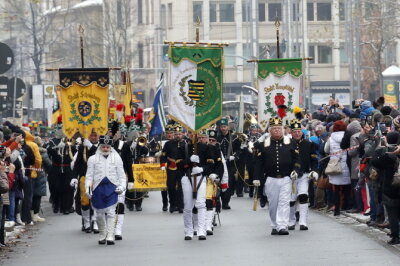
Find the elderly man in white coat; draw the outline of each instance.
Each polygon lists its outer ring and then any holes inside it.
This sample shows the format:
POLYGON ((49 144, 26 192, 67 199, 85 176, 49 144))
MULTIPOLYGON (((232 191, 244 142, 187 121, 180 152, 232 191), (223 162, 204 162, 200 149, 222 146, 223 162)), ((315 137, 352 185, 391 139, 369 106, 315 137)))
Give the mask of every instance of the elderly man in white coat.
POLYGON ((88 159, 88 166, 86 176, 85 185, 86 193, 91 199, 92 206, 95 210, 97 214, 97 223, 99 228, 100 238, 98 242, 101 246, 105 244, 110 245, 114 245, 115 212, 118 199, 118 195, 123 193, 126 188, 126 184, 127 180, 125 174, 122 160, 118 153, 112 148, 112 139, 108 136, 100 136, 100 146, 95 154, 88 159))

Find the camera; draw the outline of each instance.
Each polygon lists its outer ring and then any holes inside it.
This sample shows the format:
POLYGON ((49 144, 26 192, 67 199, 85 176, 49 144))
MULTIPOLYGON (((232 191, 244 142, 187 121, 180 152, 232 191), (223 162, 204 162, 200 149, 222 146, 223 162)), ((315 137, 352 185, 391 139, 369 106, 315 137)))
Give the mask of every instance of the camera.
POLYGON ((381 133, 382 135, 386 135, 388 132, 388 130, 385 123, 379 123, 378 125, 378 129, 381 133))

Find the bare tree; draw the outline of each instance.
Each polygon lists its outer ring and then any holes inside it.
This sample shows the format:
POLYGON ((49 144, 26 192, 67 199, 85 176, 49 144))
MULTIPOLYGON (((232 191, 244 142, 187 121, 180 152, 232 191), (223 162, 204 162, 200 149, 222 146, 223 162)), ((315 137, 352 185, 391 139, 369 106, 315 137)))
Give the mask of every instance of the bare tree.
POLYGON ((355 18, 360 20, 360 46, 361 52, 362 78, 363 89, 364 95, 368 95, 372 88, 378 96, 381 92, 382 80, 382 72, 387 67, 389 62, 384 62, 384 54, 388 49, 392 48, 396 40, 400 38, 400 33, 398 29, 400 25, 399 21, 397 17, 400 11, 400 7, 397 0, 383 0, 379 1, 367 0, 361 0, 361 4, 355 18))
MULTIPOLYGON (((51 12, 44 12, 44 5, 39 1, 13 0, 1 0, 6 2, 4 4, 6 10, 5 11, 15 18, 14 22, 18 32, 18 38, 20 43, 27 51, 27 57, 33 62, 35 79, 37 84, 42 84, 42 66, 44 63, 44 57, 47 49, 59 39, 60 34, 50 34, 50 29, 55 18, 66 15, 65 9, 62 14, 54 8, 51 12)), ((57 33, 59 33, 65 28, 59 28, 57 33)), ((53 6, 55 7, 56 1, 53 0, 53 6)))

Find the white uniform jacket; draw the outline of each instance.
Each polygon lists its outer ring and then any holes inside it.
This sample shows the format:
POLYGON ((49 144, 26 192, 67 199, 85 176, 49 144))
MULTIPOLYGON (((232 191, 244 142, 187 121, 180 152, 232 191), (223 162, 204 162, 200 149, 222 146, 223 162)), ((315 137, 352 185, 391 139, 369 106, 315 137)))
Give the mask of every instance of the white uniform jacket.
POLYGON ((107 158, 100 154, 100 152, 96 152, 96 154, 89 157, 87 164, 88 166, 87 170, 85 183, 86 187, 90 186, 92 190, 95 190, 98 185, 105 176, 110 180, 110 182, 117 186, 121 186, 124 190, 126 187, 126 183, 127 181, 123 166, 122 160, 118 153, 113 149, 107 158))

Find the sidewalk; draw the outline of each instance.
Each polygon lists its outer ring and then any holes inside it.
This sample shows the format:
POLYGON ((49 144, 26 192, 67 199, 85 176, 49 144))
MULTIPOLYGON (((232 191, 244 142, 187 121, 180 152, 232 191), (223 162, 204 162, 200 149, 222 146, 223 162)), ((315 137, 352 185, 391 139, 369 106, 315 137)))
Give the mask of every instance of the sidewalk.
POLYGON ((364 216, 363 214, 351 213, 347 213, 344 211, 342 211, 340 216, 334 216, 332 212, 327 212, 325 208, 322 209, 314 210, 313 211, 329 217, 333 219, 342 224, 345 224, 354 227, 354 229, 360 232, 368 234, 369 236, 378 241, 382 243, 381 244, 400 252, 400 244, 396 245, 390 245, 386 243, 391 239, 387 234, 390 233, 390 229, 385 229, 387 228, 382 229, 377 227, 369 226, 366 223, 370 220, 370 216, 364 216))

